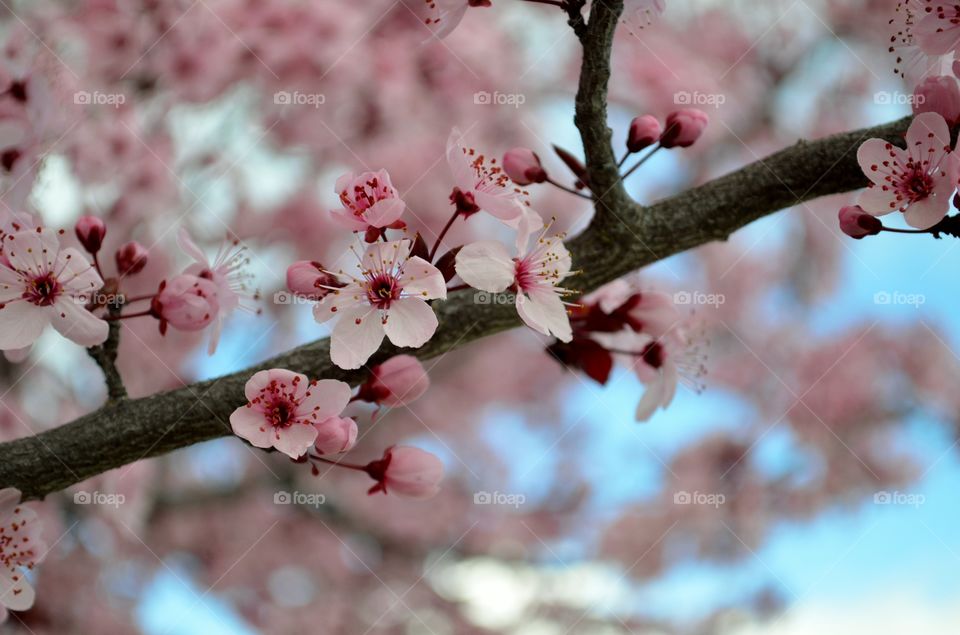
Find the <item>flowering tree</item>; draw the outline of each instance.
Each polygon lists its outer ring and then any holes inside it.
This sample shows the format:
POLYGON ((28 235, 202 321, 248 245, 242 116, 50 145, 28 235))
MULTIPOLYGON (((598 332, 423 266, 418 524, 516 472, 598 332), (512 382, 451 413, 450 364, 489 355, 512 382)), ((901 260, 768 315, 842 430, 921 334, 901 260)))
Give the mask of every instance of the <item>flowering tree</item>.
MULTIPOLYGON (((269 632, 488 632, 504 625, 471 616, 449 574, 459 564, 485 558, 512 567, 534 566, 571 539, 591 545, 570 560, 614 562, 632 582, 656 579, 681 560, 737 562, 765 542, 777 521, 806 519, 828 505, 914 482, 917 462, 891 450, 910 395, 948 421, 955 416, 953 356, 935 327, 849 324, 825 333, 812 326, 811 312, 840 284, 841 256, 863 245, 850 239, 904 241, 959 236, 955 134, 960 115, 958 12, 928 1, 810 3, 811 20, 781 21, 788 3, 771 2, 746 18, 739 6, 677 8, 660 0, 437 0, 290 2, 285 0, 87 1, 6 6, 0 76, 0 348, 5 354, 0 434, 0 613, 14 632, 138 632, 135 614, 151 574, 167 569, 223 599, 249 624, 269 632), (644 457, 666 473, 654 496, 620 505, 584 532, 596 488, 578 461, 588 442, 563 424, 569 394, 580 391, 609 426, 627 427, 610 406, 616 386, 633 381, 631 436, 665 424, 677 396, 700 393, 708 385, 750 406, 742 426, 716 428, 667 457, 644 457), (832 56, 839 41, 859 64, 868 56, 897 90, 872 93, 876 104, 904 98, 916 115, 867 128, 859 104, 874 88, 856 67, 816 86, 806 122, 785 121, 775 94, 789 94, 816 50, 832 56), (778 474, 762 471, 752 458, 770 430, 783 422, 795 451, 820 465, 814 479, 799 461, 778 474), (546 451, 502 440, 507 411, 550 436, 546 451), (786 209, 789 240, 743 239, 740 228, 786 209), (501 493, 516 478, 538 482, 539 494, 501 493), (572 116, 581 147, 570 147, 557 104, 572 116), (775 295, 789 295, 789 308, 764 318, 775 295), (538 22, 527 39, 518 19, 538 22)), ((538 598, 529 609, 581 633, 607 625, 680 631, 682 626, 626 611, 612 621, 563 600, 538 598)), ((739 606, 765 616, 781 599, 765 587, 739 606)), ((710 632, 725 616, 718 609, 691 627, 710 632)))

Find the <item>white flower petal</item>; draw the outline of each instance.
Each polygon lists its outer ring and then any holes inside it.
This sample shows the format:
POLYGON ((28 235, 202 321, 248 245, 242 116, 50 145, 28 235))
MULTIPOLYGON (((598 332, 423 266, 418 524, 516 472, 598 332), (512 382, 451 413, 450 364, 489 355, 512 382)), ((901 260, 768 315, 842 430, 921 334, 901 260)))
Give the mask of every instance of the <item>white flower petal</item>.
POLYGON ((455 266, 457 273, 466 283, 475 288, 492 293, 498 293, 504 291, 514 282, 515 270, 515 263, 503 245, 495 241, 480 241, 465 246, 457 253, 455 266))
POLYGON ((331 359, 339 367, 345 369, 359 369, 379 347, 385 334, 379 311, 369 307, 358 307, 344 312, 333 331, 331 341, 331 359))
POLYGON ((431 307, 422 300, 415 298, 405 298, 391 304, 384 328, 387 336, 394 345, 404 347, 419 347, 426 343, 433 335, 438 325, 438 321, 431 307))

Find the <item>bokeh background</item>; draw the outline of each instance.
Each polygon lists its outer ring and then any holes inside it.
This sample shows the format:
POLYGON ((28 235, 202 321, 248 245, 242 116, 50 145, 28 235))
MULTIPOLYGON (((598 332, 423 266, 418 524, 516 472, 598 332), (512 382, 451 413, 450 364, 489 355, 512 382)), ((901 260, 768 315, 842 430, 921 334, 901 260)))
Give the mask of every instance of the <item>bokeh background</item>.
MULTIPOLYGON (((34 575, 37 604, 0 628, 9 633, 143 633, 148 635, 346 633, 557 635, 643 633, 801 634, 914 633, 952 635, 960 630, 957 421, 958 339, 955 238, 885 235, 855 242, 838 232, 836 211, 856 198, 851 194, 806 203, 756 222, 730 239, 661 261, 630 280, 640 288, 671 292, 691 321, 709 373, 645 425, 632 420, 643 387, 628 368, 617 369, 606 387, 562 368, 545 351, 545 340, 527 329, 480 340, 427 363, 433 387, 411 406, 379 413, 354 405, 362 438, 349 457, 365 463, 393 443, 415 444, 441 456, 448 474, 439 497, 425 503, 365 495, 366 482, 353 474, 311 471, 227 437, 122 468, 49 497, 41 509, 52 551, 34 575), (78 504, 90 493, 110 494, 115 504, 78 504)), ((108 221, 108 253, 131 238, 150 246, 150 263, 130 291, 151 292, 165 274, 187 262, 175 245, 176 228, 186 226, 212 254, 225 239, 247 244, 259 311, 234 315, 214 356, 207 356, 204 336, 172 332, 161 338, 150 318, 126 322, 119 364, 131 393, 139 396, 228 373, 328 333, 313 322, 309 305, 283 302, 284 268, 296 259, 349 263, 353 238, 329 222, 334 180, 343 172, 386 168, 409 207, 407 221, 431 241, 450 213, 451 176, 442 152, 454 125, 490 156, 519 145, 532 147, 557 179, 571 182, 549 145, 581 152, 572 114, 580 47, 556 8, 513 0, 468 10, 462 26, 444 41, 428 39, 421 2, 326 0, 37 0, 2 4, 3 56, 9 72, 29 75, 47 109, 24 163, 2 175, 5 206, 38 212, 47 225, 69 227, 79 214, 95 213, 108 221)), ((665 16, 643 30, 621 28, 615 44, 609 118, 619 152, 631 117, 696 104, 712 117, 707 133, 693 149, 660 153, 627 182, 638 201, 652 201, 718 176, 797 141, 893 120, 910 112, 909 89, 894 75, 887 27, 895 1, 668 0, 665 16)), ((98 407, 105 395, 99 371, 83 350, 48 333, 23 361, 0 364, 0 439, 12 439, 56 426, 98 407)), ((531 190, 534 207, 572 233, 587 225, 592 210, 580 199, 540 186, 531 190)), ((458 224, 445 244, 510 235, 490 218, 458 224)))

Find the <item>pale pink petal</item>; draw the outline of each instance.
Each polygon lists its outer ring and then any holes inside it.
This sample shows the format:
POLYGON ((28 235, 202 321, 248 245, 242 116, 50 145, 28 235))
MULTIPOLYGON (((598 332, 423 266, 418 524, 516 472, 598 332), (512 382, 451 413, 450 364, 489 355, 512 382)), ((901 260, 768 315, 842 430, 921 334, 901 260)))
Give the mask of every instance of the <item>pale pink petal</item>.
POLYGON ((552 335, 565 342, 569 342, 572 338, 572 331, 566 309, 558 294, 552 291, 544 290, 535 290, 527 294, 517 293, 516 306, 521 319, 531 328, 546 335, 552 335))
POLYGON ((472 191, 476 184, 476 175, 470 164, 470 160, 464 153, 462 142, 462 134, 458 128, 453 128, 447 142, 446 149, 447 161, 457 187, 466 192, 472 191))
POLYGON ((377 242, 370 245, 364 254, 362 261, 364 269, 375 272, 392 269, 394 264, 401 263, 407 260, 412 246, 410 240, 404 239, 403 240, 384 242, 377 242))
POLYGON ((635 420, 639 422, 644 422, 650 419, 657 409, 663 405, 666 391, 666 383, 662 374, 658 374, 656 379, 646 384, 644 393, 637 407, 635 414, 635 420))
POLYGON ((515 196, 506 194, 496 195, 480 191, 474 191, 474 200, 478 207, 494 216, 507 224, 518 223, 525 217, 525 207, 521 201, 515 196))
POLYGON ((898 160, 905 154, 903 150, 882 139, 872 138, 864 142, 858 149, 857 158, 862 171, 870 180, 879 185, 885 184, 884 177, 890 171, 883 166, 884 162, 898 160))
POLYGON ((422 300, 415 298, 405 298, 391 304, 384 327, 387 336, 394 345, 402 347, 419 347, 426 343, 433 335, 438 325, 438 321, 432 308, 422 300))
POLYGON ((414 295, 423 299, 446 299, 446 283, 441 272, 433 265, 419 257, 411 257, 404 263, 402 274, 398 277, 405 296, 414 295))
POLYGON ((381 228, 385 227, 400 219, 406 207, 403 201, 396 198, 379 201, 364 211, 362 215, 363 219, 370 225, 374 227, 381 228))
POLYGON ((385 334, 379 311, 368 307, 355 308, 344 312, 333 331, 331 341, 331 359, 339 367, 345 369, 359 369, 379 347, 385 334))
POLYGON ((332 417, 315 426, 317 436, 314 445, 320 455, 342 453, 348 451, 355 445, 358 434, 358 428, 356 422, 351 418, 332 417))
POLYGON ((910 204, 904 212, 904 218, 909 226, 919 229, 926 229, 934 225, 944 218, 949 208, 949 199, 945 197, 935 197, 931 196, 920 201, 910 204))
POLYGON ((11 610, 20 611, 26 611, 33 606, 35 598, 35 592, 28 582, 24 573, 16 568, 6 568, 0 567, 0 604, 11 610))
POLYGON ((177 242, 182 251, 196 262, 205 268, 209 268, 209 262, 206 256, 193 240, 186 228, 180 226, 177 236, 177 242))
POLYGON ((248 401, 252 401, 260 396, 261 391, 274 381, 289 388, 297 384, 297 392, 302 395, 309 380, 305 375, 285 369, 276 368, 257 372, 246 382, 245 389, 245 396, 248 401))
POLYGON ((863 210, 872 215, 876 216, 880 216, 888 214, 899 209, 896 195, 892 189, 884 190, 878 185, 874 185, 863 190, 858 198, 857 203, 863 210))
POLYGON ((342 209, 330 210, 331 219, 339 225, 351 231, 364 231, 369 225, 349 210, 342 209))
POLYGON ((503 245, 496 241, 481 241, 467 245, 460 250, 456 257, 456 272, 464 282, 475 288, 492 293, 498 293, 504 291, 514 282, 515 272, 515 264, 512 258, 503 245))
POLYGON ((941 154, 950 146, 950 136, 949 129, 944 119, 940 114, 933 112, 926 112, 915 116, 906 134, 907 149, 911 156, 926 159, 937 157, 932 162, 937 163, 941 154))
POLYGON ((272 426, 268 423, 263 414, 258 408, 245 406, 238 407, 230 416, 231 428, 236 435, 247 440, 252 446, 260 448, 267 448, 273 445, 275 434, 272 426))
POLYGON ((22 494, 17 488, 11 487, 0 489, 0 525, 11 514, 20 502, 22 494))
POLYGON ((108 338, 108 323, 104 320, 97 317, 87 310, 84 305, 72 299, 60 296, 53 305, 50 314, 52 326, 63 336, 84 347, 94 346, 102 343, 108 338))
POLYGON ((297 412, 297 417, 308 417, 315 423, 339 415, 346 407, 351 397, 351 389, 349 385, 342 381, 327 379, 317 381, 315 385, 308 385, 297 412))
POLYGON ((21 271, 42 272, 53 271, 55 262, 60 249, 58 241, 55 234, 49 230, 39 229, 37 230, 19 232, 8 237, 4 244, 4 253, 9 260, 13 268, 21 271))
POLYGON ((343 314, 355 307, 368 304, 366 300, 366 293, 360 285, 352 283, 342 288, 332 290, 313 307, 313 313, 315 321, 321 324, 333 318, 343 314))
POLYGON ((43 330, 50 322, 55 309, 51 307, 38 307, 26 301, 17 301, 4 304, 0 310, 0 350, 18 349, 31 345, 39 337, 43 330))
POLYGON ((279 438, 276 438, 273 445, 277 450, 293 458, 298 458, 308 451, 313 444, 318 434, 316 429, 313 425, 300 423, 295 423, 286 428, 279 431, 279 438))
POLYGON ((81 251, 73 248, 67 248, 60 251, 55 264, 55 271, 59 271, 58 280, 65 290, 73 294, 79 294, 88 299, 103 286, 103 280, 92 264, 81 251))

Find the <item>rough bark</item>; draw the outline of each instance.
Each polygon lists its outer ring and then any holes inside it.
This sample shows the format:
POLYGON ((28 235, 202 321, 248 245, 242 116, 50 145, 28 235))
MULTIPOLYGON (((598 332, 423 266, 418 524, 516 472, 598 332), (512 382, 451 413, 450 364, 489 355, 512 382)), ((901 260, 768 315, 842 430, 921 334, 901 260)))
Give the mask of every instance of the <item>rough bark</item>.
MULTIPOLYGON (((567 243, 574 257, 574 268, 582 271, 571 285, 586 292, 646 265, 713 240, 724 240, 734 231, 763 216, 817 197, 854 190, 867 184, 854 158, 860 142, 874 136, 901 143, 910 118, 879 126, 794 145, 725 176, 644 208, 630 199, 619 178, 606 119, 606 98, 614 30, 623 7, 622 0, 593 0, 588 24, 579 23, 578 32, 584 51, 574 119, 581 133, 596 211, 589 229, 567 243)), ((220 378, 139 399, 119 399, 66 425, 32 436, 0 444, 0 487, 17 486, 27 498, 38 498, 114 468, 232 433, 228 421, 230 413, 244 402, 243 384, 255 370, 274 367, 289 368, 315 378, 333 378, 357 384, 364 372, 340 370, 329 361, 329 340, 322 339, 269 359, 259 365, 220 378)), ((434 358, 474 340, 520 325, 514 307, 475 303, 472 291, 459 291, 435 306, 440 324, 432 340, 414 352, 420 359, 434 358)), ((388 345, 370 360, 371 366, 397 352, 388 345)))

